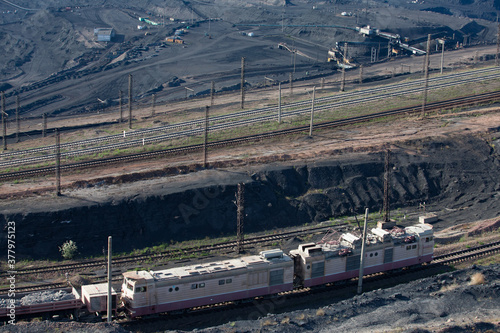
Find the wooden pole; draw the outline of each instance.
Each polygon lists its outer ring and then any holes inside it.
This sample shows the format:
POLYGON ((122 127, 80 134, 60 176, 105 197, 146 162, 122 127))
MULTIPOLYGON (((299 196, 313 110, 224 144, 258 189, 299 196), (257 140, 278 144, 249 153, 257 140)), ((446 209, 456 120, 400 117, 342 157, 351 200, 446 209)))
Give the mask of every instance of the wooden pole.
POLYGON ((207 168, 207 151, 208 137, 209 117, 209 106, 206 106, 205 111, 205 117, 204 136, 204 157, 203 164, 204 168, 207 168))
POLYGON ((211 92, 210 94, 211 102, 210 106, 212 107, 214 103, 215 87, 215 82, 213 81, 211 81, 211 92))
POLYGON ((57 196, 61 196, 61 183, 60 162, 60 134, 58 129, 56 127, 55 131, 56 143, 56 155, 55 153, 56 161, 56 168, 55 172, 56 176, 56 194, 57 196))
POLYGON ((119 119, 119 123, 122 123, 123 121, 123 112, 122 95, 123 94, 122 90, 119 90, 119 114, 120 112, 119 119))
POLYGON ((132 76, 133 75, 129 74, 129 81, 128 90, 129 88, 128 95, 128 100, 129 118, 129 129, 132 129, 132 76))
POLYGON ((440 74, 443 74, 444 62, 444 53, 445 45, 445 41, 446 40, 442 39, 442 46, 441 59, 440 70, 440 74))
POLYGON ((156 94, 153 94, 152 97, 152 105, 151 116, 154 116, 155 114, 155 110, 156 98, 156 94))
POLYGON ((110 323, 112 319, 112 265, 112 236, 108 236, 108 254, 107 275, 108 288, 107 292, 107 322, 110 323))
POLYGON ((281 97, 281 81, 279 84, 279 88, 278 105, 278 122, 280 125, 281 121, 281 112, 282 114, 281 106, 282 102, 281 97))
POLYGON ((425 60, 424 81, 423 101, 422 104, 422 112, 421 117, 424 118, 425 116, 425 111, 427 99, 428 84, 429 74, 429 60, 430 48, 431 34, 428 34, 427 44, 426 51, 425 60))
POLYGON ((46 137, 47 123, 47 114, 45 113, 43 113, 42 118, 43 122, 42 127, 42 137, 46 137))
POLYGON ((16 97, 16 142, 17 144, 20 140, 19 141, 20 123, 19 113, 20 109, 20 99, 18 94, 16 97))
POLYGON ((241 109, 244 109, 245 89, 245 59, 243 56, 241 59, 241 84, 241 109))
POLYGON ((315 86, 313 87, 312 98, 311 112, 310 123, 309 136, 312 137, 313 125, 314 113, 315 95, 315 91, 316 87, 315 86))
POLYGON ((238 186, 238 191, 236 196, 237 214, 237 251, 238 253, 242 253, 244 251, 243 246, 244 237, 243 233, 244 217, 244 183, 239 183, 238 186))
POLYGON ((2 132, 3 150, 7 150, 7 142, 6 123, 6 114, 7 116, 5 109, 5 94, 3 90, 1 93, 1 108, 2 106, 1 112, 2 132))

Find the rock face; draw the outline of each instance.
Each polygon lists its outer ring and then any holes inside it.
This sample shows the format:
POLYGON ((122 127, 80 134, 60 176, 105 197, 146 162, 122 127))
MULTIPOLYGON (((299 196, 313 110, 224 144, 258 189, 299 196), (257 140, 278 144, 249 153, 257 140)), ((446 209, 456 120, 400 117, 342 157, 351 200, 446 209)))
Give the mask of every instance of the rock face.
MULTIPOLYGON (((7 247, 7 221, 16 221, 16 255, 34 258, 60 257, 58 247, 66 240, 70 239, 76 242, 81 255, 100 255, 106 244, 107 235, 113 235, 114 251, 125 251, 175 241, 236 234, 236 214, 235 195, 238 183, 245 182, 245 233, 322 221, 330 218, 361 213, 366 206, 372 211, 378 211, 382 208, 385 152, 343 155, 333 159, 308 164, 264 166, 249 173, 217 170, 217 178, 211 172, 186 175, 181 183, 175 181, 175 177, 155 180, 157 188, 149 188, 139 182, 134 189, 120 188, 121 196, 112 195, 111 187, 93 188, 88 197, 75 199, 72 193, 56 205, 53 197, 38 199, 37 204, 28 200, 22 202, 0 203, 0 225, 4 226, 0 235, 0 247, 7 247), (97 200, 99 190, 105 199, 97 200), (168 182, 159 186, 161 181, 168 182)), ((498 200, 500 165, 494 145, 480 138, 465 137, 432 141, 407 142, 391 152, 390 196, 392 209, 417 205, 422 202, 437 203, 444 208, 457 211, 473 207, 476 218, 489 218, 500 215, 498 200)), ((469 218, 457 213, 455 222, 469 218)))

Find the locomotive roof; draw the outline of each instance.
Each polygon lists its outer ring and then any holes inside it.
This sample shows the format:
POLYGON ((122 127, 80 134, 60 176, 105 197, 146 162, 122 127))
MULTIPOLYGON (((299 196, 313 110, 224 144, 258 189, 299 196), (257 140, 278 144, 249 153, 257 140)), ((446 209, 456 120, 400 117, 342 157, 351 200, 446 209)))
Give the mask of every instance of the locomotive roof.
POLYGON ((432 229, 433 229, 432 225, 428 224, 421 223, 413 226, 407 227, 405 229, 406 232, 410 234, 417 234, 421 236, 429 235, 433 233, 432 229))
POLYGON ((270 265, 282 266, 279 264, 293 261, 288 255, 283 254, 279 257, 267 258, 263 256, 250 256, 214 262, 204 263, 155 271, 148 271, 129 272, 123 273, 124 277, 136 280, 145 280, 154 279, 157 281, 175 281, 187 279, 193 277, 198 278, 203 275, 234 275, 237 271, 248 270, 255 270, 267 268, 270 265))
MULTIPOLYGON (((325 257, 339 256, 342 255, 341 251, 346 249, 359 250, 361 243, 361 238, 350 233, 343 233, 338 242, 312 243, 300 244, 297 250, 290 251, 291 254, 300 254, 306 257, 312 257, 320 255, 325 255, 325 257)), ((417 235, 421 238, 433 234, 432 225, 420 223, 416 225, 400 229, 400 234, 391 232, 378 228, 371 229, 371 232, 367 233, 366 245, 372 247, 383 246, 382 244, 388 241, 399 242, 406 237, 410 235, 417 235)))

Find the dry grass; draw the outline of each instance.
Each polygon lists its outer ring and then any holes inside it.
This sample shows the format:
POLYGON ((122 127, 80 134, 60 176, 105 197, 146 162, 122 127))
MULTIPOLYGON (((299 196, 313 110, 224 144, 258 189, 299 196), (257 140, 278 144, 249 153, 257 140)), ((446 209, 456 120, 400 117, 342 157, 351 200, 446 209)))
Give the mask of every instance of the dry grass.
POLYGON ((266 319, 262 324, 262 326, 274 326, 278 324, 276 321, 270 319, 266 319))
POLYGON ((303 314, 298 315, 296 318, 296 320, 304 320, 306 319, 306 315, 302 313, 303 314))
POLYGON ((476 273, 472 275, 471 279, 469 284, 472 285, 477 285, 484 284, 486 281, 484 275, 481 273, 476 273))
POLYGON ((290 319, 289 317, 285 317, 281 320, 280 324, 288 324, 290 323, 290 319))
POLYGON ((446 292, 451 291, 459 287, 459 285, 455 283, 454 283, 450 285, 445 285, 441 287, 440 292, 446 292))
POLYGON ((325 315, 325 311, 321 308, 316 311, 316 316, 323 316, 325 315))

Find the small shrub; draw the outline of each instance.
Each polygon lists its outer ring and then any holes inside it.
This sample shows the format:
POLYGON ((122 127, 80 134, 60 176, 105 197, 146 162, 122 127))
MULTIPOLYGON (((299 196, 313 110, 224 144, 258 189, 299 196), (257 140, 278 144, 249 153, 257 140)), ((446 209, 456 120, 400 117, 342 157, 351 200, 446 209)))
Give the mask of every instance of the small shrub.
POLYGON ((262 326, 273 326, 277 325, 277 322, 273 320, 269 319, 266 319, 262 324, 262 326))
POLYGON ((304 320, 306 318, 305 314, 301 313, 303 314, 298 315, 296 318, 296 320, 304 320))
POLYGON ((71 240, 67 241, 63 244, 63 245, 59 247, 59 251, 60 251, 63 258, 66 259, 73 259, 74 257, 77 253, 78 249, 76 243, 71 240))
POLYGON ((319 308, 316 312, 316 316, 323 316, 325 315, 325 311, 324 310, 320 308, 320 310, 319 308))
POLYGON ((470 285, 477 285, 484 284, 486 281, 484 275, 481 273, 475 273, 471 278, 470 285))

